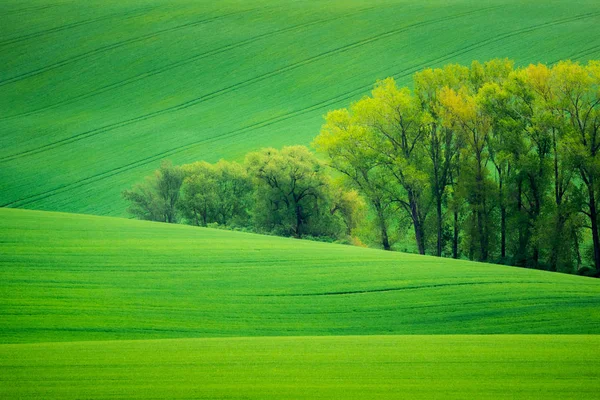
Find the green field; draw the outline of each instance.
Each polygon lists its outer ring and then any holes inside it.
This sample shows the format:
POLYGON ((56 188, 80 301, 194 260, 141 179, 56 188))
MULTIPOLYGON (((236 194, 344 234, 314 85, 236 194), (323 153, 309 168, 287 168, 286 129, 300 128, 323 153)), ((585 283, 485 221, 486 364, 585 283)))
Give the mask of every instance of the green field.
POLYGON ((411 85, 411 74, 424 68, 507 56, 519 65, 600 59, 600 1, 491 0, 482 2, 471 0, 330 0, 326 1, 238 0, 4 0, 0 2, 0 388, 0 399, 168 398, 187 399, 600 399, 600 280, 578 276, 229 231, 122 219, 127 206, 120 194, 168 159, 178 164, 196 161, 237 160, 260 147, 308 144, 317 136, 326 111, 346 106, 369 92, 375 80, 393 76, 400 85, 411 85))
POLYGON ((572 399, 595 398, 600 388, 600 281, 577 276, 244 233, 113 218, 36 211, 0 209, 0 371, 0 398, 243 398, 250 399, 281 398, 423 398, 507 398, 572 399))
POLYGON ((600 281, 583 277, 492 265, 252 234, 113 218, 3 209, 0 213, 0 233, 2 268, 0 272, 3 317, 0 338, 3 343, 194 337, 239 336, 429 334, 489 334, 493 333, 600 334, 600 281))
POLYGON ((116 398, 131 399, 386 399, 597 399, 600 385, 597 371, 600 340, 598 336, 556 336, 522 335, 472 336, 372 336, 203 339, 192 339, 61 343, 0 346, 0 368, 3 372, 0 384, 1 398, 112 399, 116 398))
POLYGON ((595 0, 580 1, 494 0, 479 2, 468 0, 436 1, 283 1, 111 0, 73 1, 3 0, 0 9, 0 203, 5 206, 123 216, 126 207, 118 194, 169 158, 177 164, 197 160, 235 159, 258 147, 309 143, 319 130, 325 111, 343 106, 367 93, 376 79, 393 76, 402 84, 409 84, 412 73, 423 68, 501 57, 513 58, 519 65, 570 58, 583 61, 600 57, 600 4, 595 0))

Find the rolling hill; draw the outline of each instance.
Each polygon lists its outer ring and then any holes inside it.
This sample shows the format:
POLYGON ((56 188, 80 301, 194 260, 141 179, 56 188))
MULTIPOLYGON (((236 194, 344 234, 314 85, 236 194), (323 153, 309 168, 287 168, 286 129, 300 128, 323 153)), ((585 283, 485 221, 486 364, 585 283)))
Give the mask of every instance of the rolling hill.
POLYGON ((412 73, 424 68, 507 56, 520 65, 569 59, 583 61, 600 58, 600 4, 595 0, 562 1, 508 0, 471 1, 361 0, 227 0, 216 2, 201 0, 3 0, 0 5, 0 301, 0 398, 79 399, 83 398, 322 399, 453 399, 476 398, 577 399, 597 397, 600 389, 600 281, 578 276, 237 232, 123 219, 126 207, 119 194, 168 158, 177 164, 199 160, 237 159, 260 147, 310 143, 319 130, 324 113, 366 95, 376 80, 390 76, 409 86, 412 73))
POLYGON ((118 194, 168 158, 179 164, 196 160, 238 159, 248 151, 261 147, 309 143, 318 131, 325 111, 343 106, 367 93, 376 79, 393 76, 402 84, 410 84, 410 74, 423 68, 501 57, 513 58, 519 65, 563 59, 586 60, 600 57, 600 4, 594 0, 572 2, 523 0, 474 2, 470 0, 432 1, 278 1, 112 0, 73 1, 7 0, 0 4, 0 173, 0 206, 16 207, 107 215, 124 215, 125 205, 118 194))
POLYGON ((478 263, 236 232, 113 218, 20 210, 0 209, 1 281, 3 323, 0 329, 0 343, 245 336, 383 335, 390 334, 600 334, 600 281, 589 278, 478 263))
POLYGON ((0 208, 0 371, 0 398, 195 398, 252 399, 281 398, 414 399, 509 398, 545 399, 593 398, 600 388, 598 371, 600 318, 600 282, 593 279, 555 273, 236 232, 104 217, 0 208))

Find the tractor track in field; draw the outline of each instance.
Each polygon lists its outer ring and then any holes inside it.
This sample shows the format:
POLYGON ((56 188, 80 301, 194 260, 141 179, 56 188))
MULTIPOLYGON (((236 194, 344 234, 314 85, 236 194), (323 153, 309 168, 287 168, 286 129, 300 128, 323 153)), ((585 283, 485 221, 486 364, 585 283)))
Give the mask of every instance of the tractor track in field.
MULTIPOLYGON (((569 17, 532 26, 505 33, 489 39, 460 48, 443 56, 436 59, 436 63, 447 61, 453 58, 467 53, 471 51, 493 43, 499 42, 519 35, 529 33, 534 31, 559 25, 578 21, 589 18, 600 16, 600 12, 593 12, 591 13, 583 14, 573 17, 569 17)), ((421 63, 417 68, 421 68, 425 63, 421 63)))
POLYGON ((160 30, 132 38, 109 44, 86 52, 54 63, 49 65, 32 70, 0 81, 0 86, 2 86, 36 76, 60 67, 112 50, 134 43, 141 42, 161 35, 167 33, 175 32, 182 29, 190 28, 206 24, 226 17, 251 11, 252 9, 240 11, 215 16, 192 22, 160 30))
MULTIPOLYGON (((503 304, 510 305, 523 300, 519 297, 507 298, 505 297, 500 299, 465 301, 450 302, 433 304, 424 304, 405 306, 396 304, 388 306, 382 305, 378 308, 362 309, 357 308, 349 310, 335 311, 327 310, 326 314, 337 314, 341 315, 356 314, 374 314, 391 313, 410 310, 432 310, 441 309, 441 313, 447 313, 447 308, 469 306, 481 306, 485 304, 503 304)), ((586 306, 599 303, 595 299, 585 300, 574 302, 572 297, 560 296, 531 296, 526 299, 533 303, 525 304, 520 304, 524 307, 528 307, 539 304, 538 302, 550 302, 554 304, 567 303, 570 305, 586 306)), ((317 315, 321 313, 317 312, 296 312, 293 314, 306 315, 317 315)), ((244 295, 244 297, 252 297, 258 295, 244 295)), ((521 282, 526 285, 529 282, 521 282)))
POLYGON ((434 289, 444 287, 467 286, 490 285, 519 284, 552 284, 554 283, 542 282, 525 282, 503 281, 493 281, 489 282, 469 282, 447 283, 399 287, 387 288, 345 291, 318 292, 314 293, 291 293, 271 294, 253 295, 257 297, 301 297, 324 296, 352 295, 356 295, 376 293, 396 292, 405 291, 425 289, 434 289))
MULTIPOLYGON (((354 12, 331 18, 313 21, 296 25, 289 27, 268 32, 237 42, 233 43, 211 50, 203 52, 169 64, 139 74, 101 87, 80 95, 42 107, 22 113, 5 116, 0 116, 0 120, 12 119, 30 115, 43 111, 74 103, 81 100, 90 98, 114 89, 118 89, 141 80, 193 63, 202 59, 216 55, 274 36, 303 29, 310 26, 331 22, 359 14, 377 7, 372 6, 354 12)), ((23 78, 29 77, 34 75, 29 75, 23 78)), ((2 81, 0 81, 0 86, 2 86, 2 81)), ((79 61, 79 59, 73 61, 79 61)), ((81 57, 82 55, 76 57, 81 57)))
POLYGON ((49 4, 41 6, 37 6, 25 7, 19 9, 5 10, 1 12, 5 15, 7 15, 20 14, 30 12, 34 12, 56 7, 64 5, 64 3, 56 3, 52 4, 49 4))
POLYGON ((56 27, 34 32, 16 37, 5 39, 7 40, 0 41, 0 47, 39 37, 58 32, 91 24, 98 22, 115 18, 120 19, 127 19, 142 15, 159 7, 156 6, 154 7, 144 7, 124 13, 116 13, 72 23, 67 24, 56 27))
MULTIPOLYGON (((170 149, 119 167, 72 182, 62 185, 50 190, 28 196, 2 204, 1 207, 17 207, 24 206, 91 183, 96 182, 145 165, 204 144, 237 136, 246 132, 265 127, 326 107, 345 101, 359 94, 372 87, 372 83, 352 90, 304 108, 287 113, 213 137, 200 140, 176 147, 170 149)), ((600 12, 595 12, 553 21, 521 29, 511 32, 458 49, 452 52, 405 69, 392 75, 396 77, 405 77, 425 67, 430 66, 467 52, 521 33, 526 33, 538 29, 591 17, 600 14, 600 12)), ((13 155, 0 159, 0 163, 14 159, 19 155, 13 155)), ((21 155, 33 154, 29 152, 21 155)))
MULTIPOLYGON (((287 113, 234 130, 218 136, 203 139, 169 149, 169 150, 152 155, 128 164, 117 167, 104 172, 62 185, 53 189, 32 195, 0 205, 0 207, 18 207, 33 203, 89 184, 94 183, 119 174, 160 160, 164 158, 193 148, 201 145, 237 136, 253 130, 266 127, 328 106, 332 103, 332 99, 329 99, 306 108, 287 113)), ((334 103, 341 101, 337 97, 333 99, 334 103)))
MULTIPOLYGON (((567 58, 570 59, 582 57, 585 57, 595 53, 600 57, 600 44, 582 50, 572 54, 567 58)), ((555 64, 562 60, 555 60, 550 64, 555 64)))
POLYGON ((0 158, 0 163, 31 155, 81 140, 136 123, 170 113, 180 111, 231 92, 276 76, 316 62, 330 56, 346 52, 354 49, 397 34, 405 32, 410 29, 422 27, 451 19, 459 18, 496 7, 489 7, 455 15, 451 17, 437 18, 408 25, 336 48, 274 70, 194 98, 173 106, 158 110, 122 121, 96 128, 25 151, 20 152, 0 158))

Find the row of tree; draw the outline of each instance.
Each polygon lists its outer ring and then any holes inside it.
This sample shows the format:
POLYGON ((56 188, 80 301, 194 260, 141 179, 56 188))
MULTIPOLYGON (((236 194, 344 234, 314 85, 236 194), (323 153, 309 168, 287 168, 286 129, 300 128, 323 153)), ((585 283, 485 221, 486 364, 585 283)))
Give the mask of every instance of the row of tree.
POLYGON ((313 144, 317 150, 327 155, 330 165, 344 176, 345 188, 357 190, 367 202, 382 248, 391 249, 398 232, 410 224, 417 252, 570 272, 582 271, 588 263, 596 274, 600 274, 600 241, 598 221, 600 194, 600 62, 594 61, 584 65, 565 61, 550 67, 540 64, 516 69, 509 60, 493 60, 485 63, 473 62, 471 66, 449 65, 440 69, 428 69, 414 74, 414 89, 398 88, 392 78, 378 82, 370 95, 344 109, 329 112, 321 132, 313 144))
POLYGON ((291 146, 278 150, 269 148, 247 154, 244 164, 222 161, 215 164, 200 162, 179 166, 164 162, 158 170, 143 182, 122 193, 130 203, 129 212, 141 219, 172 223, 181 222, 199 226, 217 225, 285 236, 302 237, 310 236, 330 240, 348 240, 364 214, 365 206, 356 191, 344 189, 333 181, 324 164, 304 146, 291 146))

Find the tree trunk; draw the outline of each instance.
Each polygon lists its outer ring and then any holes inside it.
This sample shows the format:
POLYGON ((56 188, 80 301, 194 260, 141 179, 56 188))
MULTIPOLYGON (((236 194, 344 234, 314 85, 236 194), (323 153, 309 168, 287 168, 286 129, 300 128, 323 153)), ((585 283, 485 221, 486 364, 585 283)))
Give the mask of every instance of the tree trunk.
POLYGON ((519 219, 518 236, 518 251, 516 257, 515 263, 517 266, 526 267, 526 248, 527 236, 524 231, 523 226, 523 215, 522 192, 522 180, 520 177, 518 181, 517 200, 517 210, 519 219))
MULTIPOLYGON (((553 236, 549 265, 549 269, 552 271, 558 271, 558 259, 561 246, 561 241, 565 239, 562 236, 564 228, 565 222, 565 217, 559 208, 557 209, 556 222, 553 236)), ((579 246, 575 232, 574 238, 575 242, 574 243, 578 257, 579 257, 579 246)))
POLYGON ((504 196, 503 185, 503 177, 500 169, 498 169, 499 181, 499 198, 501 213, 501 263, 505 264, 506 254, 506 208, 504 196))
POLYGON ((503 264, 505 263, 506 257, 506 213, 506 208, 503 203, 501 207, 501 259, 503 264))
POLYGON ((598 228, 597 208, 596 205, 594 189, 593 184, 593 179, 590 179, 590 182, 588 186, 589 196, 589 200, 590 216, 592 232, 593 245, 594 255, 594 262, 596 270, 596 275, 600 277, 600 238, 598 228))
POLYGON ((408 193, 410 210, 411 212, 411 218, 413 222, 415 237, 419 254, 424 255, 425 253, 424 231, 423 226, 420 215, 416 196, 412 190, 409 190, 408 193))
POLYGON ((381 236, 381 242, 384 250, 390 251, 392 246, 390 246, 386 223, 382 207, 380 201, 375 201, 373 204, 376 210, 379 225, 381 236))
POLYGON ((458 257, 458 251, 459 229, 459 215, 458 210, 454 211, 454 217, 453 236, 452 253, 453 258, 457 259, 458 257))
POLYGON ((576 229, 573 229, 573 237, 576 254, 577 262, 576 270, 580 270, 582 263, 582 258, 580 250, 579 239, 576 229))
POLYGON ((486 208, 485 189, 485 185, 484 178, 481 151, 476 154, 477 165, 476 180, 476 199, 475 203, 477 208, 476 214, 477 220, 477 231, 479 242, 479 261, 487 261, 488 246, 487 239, 487 231, 486 227, 487 219, 485 213, 487 212, 486 208))
POLYGON ((442 204, 442 200, 441 196, 437 195, 436 201, 437 223, 437 243, 436 254, 438 257, 442 257, 442 252, 443 230, 443 223, 442 204))
POLYGON ((487 261, 487 247, 485 238, 484 219, 483 211, 478 209, 477 214, 477 227, 479 239, 480 251, 479 257, 479 261, 487 261))
POLYGON ((296 203, 295 210, 295 214, 296 218, 295 225, 295 230, 294 235, 297 239, 301 237, 301 231, 300 233, 302 223, 301 210, 301 206, 297 204, 296 203))

